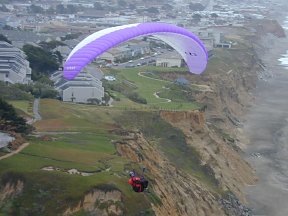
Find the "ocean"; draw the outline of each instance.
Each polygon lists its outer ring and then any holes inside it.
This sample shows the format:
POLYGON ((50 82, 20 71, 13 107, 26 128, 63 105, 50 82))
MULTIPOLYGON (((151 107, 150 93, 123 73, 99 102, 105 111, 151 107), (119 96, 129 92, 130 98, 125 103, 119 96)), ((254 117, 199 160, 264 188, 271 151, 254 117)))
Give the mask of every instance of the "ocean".
MULTIPOLYGON (((280 65, 288 69, 288 51, 287 49, 286 54, 282 54, 281 58, 278 59, 280 63, 280 65)), ((288 16, 286 16, 286 18, 283 23, 282 26, 285 30, 288 30, 288 16)))
MULTIPOLYGON (((259 82, 256 91, 255 105, 248 111, 245 117, 244 132, 249 137, 250 142, 245 151, 247 155, 247 160, 255 170, 258 178, 257 184, 247 187, 247 197, 249 204, 253 211, 253 215, 278 216, 288 216, 288 207, 287 203, 288 197, 288 131, 288 102, 287 98, 288 86, 288 42, 287 38, 280 38, 275 44, 266 54, 263 54, 262 59, 273 76, 268 83, 259 82)), ((288 35, 288 15, 281 24, 288 35)))

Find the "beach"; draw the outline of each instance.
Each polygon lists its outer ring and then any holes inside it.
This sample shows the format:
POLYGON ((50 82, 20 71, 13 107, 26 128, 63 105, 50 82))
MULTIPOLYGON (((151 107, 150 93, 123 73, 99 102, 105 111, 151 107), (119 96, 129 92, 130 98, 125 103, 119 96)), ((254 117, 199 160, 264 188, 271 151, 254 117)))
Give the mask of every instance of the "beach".
POLYGON ((285 65, 288 47, 288 38, 277 39, 270 50, 261 57, 269 72, 272 74, 272 78, 266 81, 260 80, 257 86, 255 94, 255 103, 250 109, 245 117, 244 124, 244 132, 248 137, 250 142, 245 151, 246 159, 253 167, 259 180, 256 185, 251 185, 246 188, 247 198, 250 206, 253 210, 254 215, 277 216, 283 216, 288 215, 288 207, 287 203, 288 197, 288 69, 285 65))

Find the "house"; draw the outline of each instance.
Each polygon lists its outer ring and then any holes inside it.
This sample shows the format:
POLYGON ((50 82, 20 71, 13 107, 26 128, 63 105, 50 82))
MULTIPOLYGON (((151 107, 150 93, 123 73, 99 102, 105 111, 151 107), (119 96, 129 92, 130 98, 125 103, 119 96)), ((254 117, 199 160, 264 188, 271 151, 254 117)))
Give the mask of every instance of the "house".
POLYGON ((58 90, 61 96, 63 101, 67 102, 84 103, 90 103, 93 101, 101 102, 103 97, 104 97, 104 88, 102 87, 102 83, 97 77, 92 74, 88 73, 85 71, 80 72, 73 80, 66 80, 63 76, 62 71, 57 71, 49 78, 54 81, 56 90, 58 90))
POLYGON ((70 47, 66 46, 59 46, 54 49, 52 50, 55 51, 59 51, 64 58, 67 58, 71 52, 72 50, 70 47))
POLYGON ((31 82, 31 69, 25 55, 23 51, 6 42, 2 41, 0 41, 0 80, 3 81, 8 84, 12 84, 19 83, 26 84, 30 82, 31 82))
POLYGON ((78 14, 79 18, 90 19, 95 19, 104 18, 106 14, 106 12, 102 10, 90 9, 91 8, 87 9, 84 11, 78 14))
POLYGON ((19 48, 21 48, 26 44, 36 44, 41 41, 46 41, 50 39, 51 41, 51 37, 48 35, 41 34, 41 35, 34 32, 29 31, 11 30, 1 30, 1 34, 5 35, 11 42, 12 40, 13 45, 19 48))
POLYGON ((142 56, 151 52, 150 51, 149 43, 143 41, 133 40, 127 44, 121 45, 117 47, 113 48, 102 54, 99 58, 105 60, 110 63, 119 62, 131 59, 138 56, 142 56))
POLYGON ((128 42, 130 43, 126 46, 131 50, 132 54, 132 56, 140 56, 150 53, 150 47, 149 43, 145 42, 146 41, 138 40, 135 39, 128 42))
POLYGON ((184 61, 180 54, 175 51, 171 51, 160 55, 156 57, 156 66, 167 67, 180 67, 182 66, 184 61))
POLYGON ((121 46, 113 48, 102 54, 99 58, 105 60, 110 63, 112 63, 123 60, 124 59, 130 59, 132 57, 132 53, 130 49, 124 46, 121 46))

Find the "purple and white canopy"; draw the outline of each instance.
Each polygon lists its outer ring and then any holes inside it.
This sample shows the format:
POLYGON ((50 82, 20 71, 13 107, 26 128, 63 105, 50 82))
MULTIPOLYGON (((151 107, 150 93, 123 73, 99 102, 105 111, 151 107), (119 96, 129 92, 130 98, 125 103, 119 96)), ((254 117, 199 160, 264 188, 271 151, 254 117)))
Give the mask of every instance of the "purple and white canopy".
POLYGON ((197 36, 185 29, 174 25, 156 22, 158 23, 145 23, 124 25, 105 29, 92 34, 80 42, 71 52, 64 65, 64 77, 70 80, 77 76, 77 75, 83 68, 97 57, 106 51, 115 46, 130 39, 140 36, 147 35, 151 35, 162 40, 175 49, 184 59, 191 73, 200 74, 205 70, 208 58, 207 52, 203 44, 197 36))

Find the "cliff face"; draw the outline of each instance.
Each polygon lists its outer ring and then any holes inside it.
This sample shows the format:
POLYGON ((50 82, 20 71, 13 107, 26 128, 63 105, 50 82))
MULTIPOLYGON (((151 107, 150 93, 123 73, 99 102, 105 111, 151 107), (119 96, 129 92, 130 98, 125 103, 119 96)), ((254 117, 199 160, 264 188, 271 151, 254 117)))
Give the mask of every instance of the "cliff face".
POLYGON ((219 186, 225 191, 231 191, 241 198, 242 201, 245 201, 243 193, 241 189, 246 184, 251 184, 255 183, 255 178, 252 170, 248 163, 244 161, 236 150, 230 145, 228 140, 226 141, 217 131, 208 128, 205 122, 204 112, 195 111, 197 112, 185 112, 180 114, 177 112, 161 112, 161 117, 163 118, 172 125, 182 130, 185 135, 187 144, 195 148, 200 153, 203 164, 206 164, 213 169, 216 179, 220 182, 219 186), (175 121, 175 116, 177 116, 177 121, 175 121))
MULTIPOLYGON (((241 202, 245 203, 245 198, 242 189, 244 185, 255 183, 256 179, 252 169, 241 157, 241 141, 238 134, 241 129, 241 122, 239 118, 253 100, 252 92, 256 85, 257 78, 264 67, 259 60, 253 46, 249 43, 241 46, 236 46, 231 49, 215 49, 215 55, 209 60, 208 69, 202 76, 184 75, 194 84, 205 88, 191 93, 197 102, 204 104, 202 111, 164 111, 156 112, 149 110, 142 111, 134 110, 117 111, 112 117, 115 122, 114 128, 119 128, 112 131, 118 135, 113 138, 118 154, 130 160, 125 161, 125 170, 112 174, 122 178, 126 189, 119 187, 108 191, 95 188, 84 194, 82 199, 76 202, 72 201, 71 205, 63 211, 63 215, 72 215, 80 211, 93 215, 130 215, 124 205, 131 205, 136 204, 124 198, 130 186, 126 183, 127 176, 125 172, 133 166, 138 168, 141 163, 147 168, 147 177, 150 183, 150 193, 132 195, 149 200, 156 215, 179 215, 188 216, 192 215, 203 216, 242 215, 242 206, 235 202, 234 195, 229 194, 226 200, 227 194, 231 192, 239 198, 241 202), (227 208, 235 208, 231 215, 227 208)), ((5 204, 5 200, 15 197, 23 191, 24 184, 21 180, 14 183, 5 183, 0 191, 0 204, 5 204)), ((176 73, 165 72, 163 76, 174 79, 179 75, 176 73)))
POLYGON ((87 193, 83 198, 75 207, 71 207, 67 209, 66 210, 66 211, 62 214, 66 216, 71 215, 82 210, 90 214, 91 215, 101 215, 105 216, 112 215, 123 215, 123 209, 117 204, 122 201, 122 194, 121 192, 117 190, 105 191, 94 189, 87 193))
POLYGON ((231 127, 230 123, 235 126, 238 124, 237 117, 242 115, 248 106, 253 100, 252 92, 256 85, 258 77, 258 73, 262 70, 259 65, 259 61, 255 52, 252 48, 240 49, 234 48, 236 49, 224 50, 219 51, 215 57, 219 59, 225 59, 228 63, 222 62, 224 68, 214 68, 208 71, 208 73, 204 75, 203 80, 208 79, 212 92, 201 93, 196 95, 197 100, 207 105, 206 116, 208 121, 220 125, 221 121, 228 124, 225 125, 231 127))
POLYGON ((251 23, 257 31, 259 35, 263 35, 262 36, 269 33, 274 35, 275 36, 279 38, 285 38, 286 36, 284 29, 281 26, 276 20, 262 19, 264 20, 258 20, 252 23, 251 23))
MULTIPOLYGON (((194 77, 197 84, 209 86, 210 91, 199 91, 194 93, 196 100, 205 105, 202 111, 179 111, 175 112, 163 111, 159 113, 162 119, 181 131, 184 135, 187 146, 195 150, 199 155, 201 167, 205 170, 205 175, 212 177, 217 186, 213 186, 198 176, 196 172, 190 172, 178 167, 164 152, 159 146, 150 140, 140 131, 130 131, 128 135, 124 136, 121 142, 116 143, 118 153, 135 162, 144 164, 151 176, 153 190, 161 200, 161 204, 152 206, 157 215, 232 215, 220 203, 218 199, 226 193, 231 192, 237 196, 242 203, 246 202, 242 188, 248 184, 254 184, 257 180, 252 169, 247 162, 241 158, 241 142, 238 136, 241 129, 241 124, 239 117, 244 114, 246 109, 253 101, 252 93, 259 75, 263 69, 255 51, 252 46, 248 44, 228 50, 216 50, 217 54, 211 59, 212 63, 205 74, 200 78, 194 77)), ((173 145, 180 145, 176 141, 173 145)), ((170 136, 169 131, 165 136, 170 136)), ((240 211, 235 215, 241 215, 240 211)))
POLYGON ((178 169, 170 163, 168 159, 158 150, 156 146, 150 143, 146 140, 141 132, 137 131, 132 131, 120 142, 116 143, 117 152, 135 162, 144 164, 151 175, 151 183, 154 191, 161 200, 161 204, 152 204, 153 209, 157 215, 165 216, 168 215, 195 215, 199 216, 218 215, 223 215, 224 213, 218 204, 216 198, 210 191, 206 189, 204 185, 192 176, 178 169), (142 155, 138 155, 140 151, 142 155))
MULTIPOLYGON (((140 131, 127 131, 122 140, 115 143, 118 153, 134 162, 143 164, 149 172, 150 182, 154 192, 160 199, 162 203, 152 204, 153 209, 157 215, 195 215, 200 216, 221 215, 225 215, 224 209, 219 203, 219 194, 205 182, 201 182, 195 175, 177 168, 173 162, 163 154, 156 145, 148 141, 140 131)), ((197 150, 200 155, 202 165, 211 168, 206 171, 215 178, 218 183, 217 187, 223 192, 228 191, 232 192, 242 199, 240 201, 245 201, 242 191, 242 187, 246 184, 253 184, 255 180, 252 169, 239 155, 233 148, 220 138, 218 134, 208 128, 205 122, 205 117, 203 112, 173 112, 161 111, 160 116, 176 128, 179 128, 185 135, 187 145, 197 150)))
POLYGON ((1 190, 0 191, 0 207, 4 204, 6 200, 11 199, 17 196, 22 193, 24 186, 24 185, 23 181, 19 180, 15 182, 8 182, 4 185, 3 185, 1 190))

